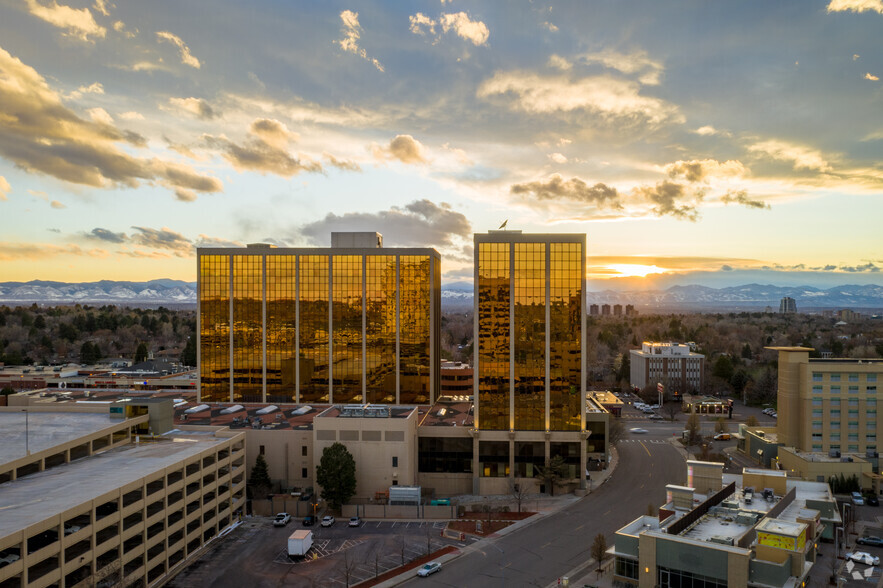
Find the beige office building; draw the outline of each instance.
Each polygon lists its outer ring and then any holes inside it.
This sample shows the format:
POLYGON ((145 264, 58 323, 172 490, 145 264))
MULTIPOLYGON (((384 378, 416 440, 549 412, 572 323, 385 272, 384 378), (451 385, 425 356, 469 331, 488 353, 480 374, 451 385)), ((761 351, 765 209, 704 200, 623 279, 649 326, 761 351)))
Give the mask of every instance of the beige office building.
POLYGON ((245 502, 245 435, 224 428, 170 431, 160 435, 154 426, 171 422, 171 400, 160 403, 141 402, 123 403, 91 407, 30 406, 0 409, 0 581, 2 587, 91 586, 104 582, 148 586, 160 585, 198 554, 204 546, 241 516, 245 502))
POLYGON ((777 431, 779 444, 805 452, 821 453, 838 457, 848 453, 874 457, 878 451, 878 434, 883 434, 883 424, 878 415, 878 382, 883 381, 883 359, 818 359, 809 357, 810 348, 796 347, 773 347, 778 353, 778 378, 777 431))

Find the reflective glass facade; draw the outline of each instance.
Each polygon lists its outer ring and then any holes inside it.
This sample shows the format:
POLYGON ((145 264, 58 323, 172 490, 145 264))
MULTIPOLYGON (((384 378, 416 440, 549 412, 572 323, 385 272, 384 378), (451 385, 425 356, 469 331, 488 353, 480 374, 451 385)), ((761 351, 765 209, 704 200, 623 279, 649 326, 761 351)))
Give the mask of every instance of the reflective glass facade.
POLYGON ((200 294, 199 364, 202 400, 216 402, 230 401, 230 259, 228 255, 207 255, 200 258, 199 276, 200 294))
POLYGON ((476 373, 479 411, 478 416, 479 425, 481 429, 509 430, 510 364, 510 243, 479 243, 476 248, 478 281, 475 287, 477 294, 477 353, 479 369, 476 373))
POLYGON ((585 235, 535 235, 501 231, 476 236, 476 364, 477 410, 478 427, 483 430, 564 431, 580 431, 584 423, 582 370, 583 358, 583 316, 585 235))
POLYGON ((431 249, 398 250, 341 248, 305 250, 258 248, 254 249, 199 249, 200 400, 226 402, 372 403, 405 404, 434 402, 439 383, 440 257, 431 249))

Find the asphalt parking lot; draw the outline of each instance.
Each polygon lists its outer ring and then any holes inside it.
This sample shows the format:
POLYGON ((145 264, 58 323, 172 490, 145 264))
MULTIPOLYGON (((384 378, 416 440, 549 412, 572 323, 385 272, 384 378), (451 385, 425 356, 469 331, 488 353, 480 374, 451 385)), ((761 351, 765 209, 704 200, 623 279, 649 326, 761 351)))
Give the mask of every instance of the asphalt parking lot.
POLYGON ((463 546, 461 542, 441 537, 446 522, 420 522, 364 521, 359 528, 347 527, 348 519, 340 519, 331 527, 306 527, 314 533, 313 546, 304 559, 291 560, 287 553, 287 537, 295 530, 304 528, 298 518, 284 527, 273 527, 270 517, 250 517, 167 585, 172 586, 279 586, 338 587, 356 584, 449 545, 463 546))

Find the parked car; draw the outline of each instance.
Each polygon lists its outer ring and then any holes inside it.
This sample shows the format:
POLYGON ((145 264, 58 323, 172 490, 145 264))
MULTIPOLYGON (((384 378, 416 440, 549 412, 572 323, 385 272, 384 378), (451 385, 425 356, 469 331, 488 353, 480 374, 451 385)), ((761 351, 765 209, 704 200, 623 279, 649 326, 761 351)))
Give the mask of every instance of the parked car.
POLYGON ((13 553, 8 553, 5 555, 0 555, 0 567, 10 564, 14 563, 20 559, 20 555, 13 553))
POLYGON ((326 515, 322 518, 321 522, 321 526, 324 527, 328 527, 332 526, 335 522, 335 518, 330 515, 326 515))
POLYGON ((854 504, 858 506, 864 505, 864 499, 861 493, 857 492, 853 492, 851 493, 852 499, 854 504))
POLYGON ((279 527, 287 525, 291 519, 291 515, 285 512, 281 512, 276 515, 273 522, 273 525, 279 527))
POLYGON ((440 571, 442 566, 439 562, 432 562, 424 565, 418 570, 417 575, 421 577, 426 577, 436 572, 440 571))
POLYGON ((866 552, 856 552, 852 553, 846 553, 846 559, 854 562, 861 563, 867 565, 879 565, 880 561, 879 557, 872 556, 872 555, 866 552))
POLYGON ((649 432, 645 429, 641 428, 633 428, 629 429, 629 431, 634 434, 645 434, 649 432))
POLYGON ((650 420, 664 420, 664 417, 658 414, 654 413, 655 414, 651 414, 648 418, 650 420))
POLYGON ((879 506, 879 500, 876 495, 873 494, 869 494, 865 496, 865 504, 869 506, 879 506))
POLYGON ((713 437, 713 440, 719 441, 723 441, 730 440, 732 436, 728 433, 719 433, 713 437))
POLYGON ((304 517, 303 524, 305 526, 313 526, 316 522, 316 517, 312 515, 308 515, 304 517))
POLYGON ((874 536, 859 537, 856 542, 859 544, 872 546, 883 547, 883 541, 880 537, 874 536))
POLYGON ((301 501, 307 501, 311 500, 313 496, 313 492, 312 488, 308 488, 302 492, 299 499, 301 501))
POLYGON ((348 526, 351 527, 358 527, 360 526, 362 521, 361 521, 360 517, 356 516, 349 518, 348 526))

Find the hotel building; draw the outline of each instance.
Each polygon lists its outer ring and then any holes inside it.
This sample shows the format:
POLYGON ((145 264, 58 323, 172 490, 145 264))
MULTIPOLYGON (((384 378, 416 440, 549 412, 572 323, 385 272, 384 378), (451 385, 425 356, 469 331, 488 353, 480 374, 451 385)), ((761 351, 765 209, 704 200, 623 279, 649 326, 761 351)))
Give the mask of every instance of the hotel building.
POLYGON ((504 483, 512 480, 534 478, 537 466, 546 465, 553 456, 562 455, 571 469, 571 476, 585 484, 586 444, 586 404, 583 368, 585 329, 584 303, 585 289, 585 234, 523 234, 519 231, 492 231, 475 235, 475 362, 474 369, 475 431, 475 451, 479 456, 479 478, 501 478, 500 490, 505 491, 504 483))
POLYGON ((691 351, 689 345, 669 342, 643 342, 640 350, 630 350, 630 386, 641 389, 650 384, 662 383, 667 391, 677 395, 700 392, 703 388, 705 356, 691 351))
POLYGON ((198 248, 199 318, 200 401, 206 402, 260 402, 414 404, 434 402, 439 390, 440 256, 433 248, 382 248, 382 237, 376 233, 332 233, 332 248, 278 248, 261 244, 238 248, 198 248))

